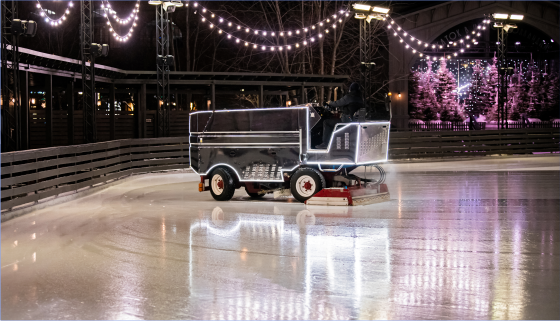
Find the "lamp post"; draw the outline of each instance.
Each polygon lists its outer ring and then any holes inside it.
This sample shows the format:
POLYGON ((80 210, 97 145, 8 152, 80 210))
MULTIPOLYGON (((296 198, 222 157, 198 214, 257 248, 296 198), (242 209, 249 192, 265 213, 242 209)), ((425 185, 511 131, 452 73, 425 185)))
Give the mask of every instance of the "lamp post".
POLYGON ((371 27, 370 23, 372 19, 377 20, 385 20, 390 9, 379 7, 374 7, 364 4, 355 3, 353 6, 355 18, 360 20, 360 39, 359 43, 360 49, 360 64, 359 68, 360 74, 360 81, 363 88, 362 93, 364 102, 367 107, 372 91, 372 77, 373 67, 376 63, 372 62, 373 59, 373 50, 370 42, 371 32, 371 27))
POLYGON ((513 74, 513 69, 507 67, 507 38, 509 30, 513 29, 518 27, 511 21, 518 21, 523 20, 523 15, 512 14, 494 13, 492 16, 494 23, 493 27, 497 29, 498 68, 499 72, 498 81, 498 108, 497 112, 498 118, 498 128, 505 129, 509 128, 507 119, 508 117, 508 113, 506 104, 507 100, 507 76, 513 74))
POLYGON ((176 7, 180 7, 184 4, 179 1, 161 1, 151 0, 148 4, 156 6, 156 54, 157 82, 157 96, 159 100, 157 116, 157 130, 156 128, 157 137, 164 137, 169 136, 170 118, 169 119, 170 101, 170 90, 169 77, 170 69, 174 64, 174 57, 169 54, 169 43, 170 39, 169 30, 169 22, 168 13, 175 11, 176 7))

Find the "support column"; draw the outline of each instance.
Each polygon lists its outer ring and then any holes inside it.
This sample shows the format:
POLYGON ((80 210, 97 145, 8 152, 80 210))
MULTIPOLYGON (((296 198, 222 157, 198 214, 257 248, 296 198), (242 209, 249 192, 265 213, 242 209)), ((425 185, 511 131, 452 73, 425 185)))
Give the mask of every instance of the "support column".
POLYGON ((115 113, 115 87, 113 83, 110 84, 109 98, 110 102, 109 103, 110 115, 109 128, 110 134, 109 132, 110 140, 115 140, 115 122, 116 118, 115 113))
POLYGON ((411 60, 411 53, 407 53, 397 37, 389 37, 389 50, 392 54, 392 58, 389 61, 389 80, 388 91, 393 93, 391 105, 392 113, 391 127, 404 129, 408 128, 409 115, 408 114, 408 79, 409 69, 408 64, 411 60), (398 92, 401 92, 401 98, 398 97, 398 92))
POLYGON ((52 84, 52 75, 48 74, 49 75, 45 75, 46 79, 45 83, 46 101, 45 119, 46 127, 46 143, 47 147, 53 147, 53 116, 52 118, 53 112, 53 102, 52 95, 53 97, 52 84))
POLYGON ((74 136, 75 138, 75 132, 74 109, 75 111, 74 102, 74 88, 75 86, 74 79, 72 79, 67 86, 66 94, 67 106, 67 121, 68 143, 70 146, 75 144, 74 136))
POLYGON ((80 28, 80 47, 82 63, 82 87, 83 131, 84 143, 95 143, 97 140, 97 130, 96 126, 97 102, 95 95, 95 56, 92 52, 91 44, 93 43, 94 35, 93 1, 86 0, 82 0, 80 10, 81 23, 80 28))
POLYGON ((147 101, 146 84, 142 84, 140 89, 139 92, 139 107, 138 114, 140 118, 141 128, 140 134, 140 138, 146 138, 146 134, 147 130, 146 125, 146 118, 147 120, 146 113, 147 101))
POLYGON ((305 87, 303 84, 300 89, 300 95, 301 103, 299 104, 304 104, 306 103, 305 96, 305 87))
POLYGON ((216 106, 215 89, 215 85, 213 82, 211 85, 211 106, 213 111, 215 110, 216 106))
POLYGON ((20 73, 21 84, 20 87, 21 92, 20 105, 21 110, 20 121, 20 135, 21 133, 20 142, 20 150, 24 150, 29 148, 29 141, 28 143, 29 135, 29 93, 28 80, 29 78, 28 71, 24 71, 20 73))
POLYGON ((259 106, 260 108, 264 107, 264 87, 263 85, 259 85, 259 106))

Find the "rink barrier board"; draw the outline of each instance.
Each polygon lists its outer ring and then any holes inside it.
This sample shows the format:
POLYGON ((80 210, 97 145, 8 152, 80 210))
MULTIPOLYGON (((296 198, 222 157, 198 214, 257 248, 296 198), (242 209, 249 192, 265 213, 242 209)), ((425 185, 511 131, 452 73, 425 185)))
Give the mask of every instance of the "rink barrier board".
MULTIPOLYGON (((2 154, 1 161, 2 211, 36 202, 59 195, 138 173, 189 168, 189 137, 171 137, 164 138, 128 139, 88 144, 37 149, 6 153, 2 154)), ((390 159, 485 155, 496 154, 515 154, 559 151, 559 129, 511 129, 509 130, 475 131, 459 132, 455 131, 443 132, 391 132, 389 148, 390 159)))
POLYGON ((117 179, 126 176, 138 173, 189 168, 188 145, 188 137, 174 137, 170 138, 131 139, 79 145, 47 148, 6 153, 2 154, 1 163, 2 211, 26 204, 31 205, 44 199, 117 179))
POLYGON ((558 129, 548 128, 544 129, 517 129, 482 131, 473 131, 459 132, 455 131, 421 132, 391 132, 389 148, 389 159, 436 157, 490 155, 497 154, 526 154, 534 152, 554 152, 560 150, 559 143, 560 134, 558 129))

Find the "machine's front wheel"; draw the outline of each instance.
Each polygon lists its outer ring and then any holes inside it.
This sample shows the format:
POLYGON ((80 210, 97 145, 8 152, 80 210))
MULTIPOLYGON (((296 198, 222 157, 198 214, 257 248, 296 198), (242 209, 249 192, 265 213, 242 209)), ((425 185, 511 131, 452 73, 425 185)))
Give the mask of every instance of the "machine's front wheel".
POLYGON ((232 176, 229 171, 223 168, 218 168, 212 172, 210 180, 210 190, 212 195, 215 200, 220 201, 226 201, 230 200, 233 196, 235 192, 235 184, 232 176))
POLYGON ((290 183, 292 195, 300 202, 304 202, 325 187, 326 187, 326 183, 324 178, 322 174, 316 170, 311 168, 300 168, 290 179, 290 183))

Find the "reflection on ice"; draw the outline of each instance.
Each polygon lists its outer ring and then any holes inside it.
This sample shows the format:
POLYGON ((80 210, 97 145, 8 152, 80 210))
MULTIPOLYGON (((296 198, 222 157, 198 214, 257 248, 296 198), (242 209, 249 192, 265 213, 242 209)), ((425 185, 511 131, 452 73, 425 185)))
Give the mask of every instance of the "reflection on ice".
MULTIPOLYGON (((241 283, 228 291, 228 296, 249 298, 254 308, 264 309, 265 313, 278 313, 285 316, 282 311, 286 308, 289 318, 307 319, 312 318, 339 318, 345 315, 357 315, 362 302, 362 289, 371 290, 367 295, 378 299, 388 294, 390 280, 388 232, 386 228, 379 229, 372 235, 361 238, 355 236, 365 234, 354 228, 349 231, 344 227, 326 226, 319 219, 325 217, 330 219, 327 208, 286 212, 284 216, 260 214, 248 209, 238 212, 239 209, 228 210, 218 206, 210 211, 204 211, 199 221, 190 225, 190 254, 189 269, 192 282, 190 292, 202 295, 207 285, 193 277, 201 272, 199 264, 193 264, 204 258, 197 256, 197 249, 212 244, 217 248, 224 250, 234 249, 239 255, 229 257, 228 265, 238 266, 251 275, 251 279, 241 278, 241 283), (354 295, 340 300, 336 305, 326 304, 320 299, 325 291, 334 294, 354 293, 354 295), (258 296, 252 291, 248 292, 245 288, 254 282, 268 289, 278 289, 272 297, 266 295, 258 296), (363 275, 364 265, 368 266, 372 260, 384 266, 380 272, 369 270, 367 276, 363 275), (269 256, 271 251, 279 256, 269 256)), ((203 314, 200 318, 210 318, 215 314, 227 316, 231 309, 237 310, 233 318, 252 318, 256 315, 243 313, 251 307, 224 305, 212 306, 213 314, 203 314)), ((335 215, 347 216, 352 212, 347 208, 337 210, 335 215)))
POLYGON ((2 319, 15 319, 327 319, 560 319, 560 284, 557 280, 560 267, 558 172, 494 172, 474 173, 393 171, 388 178, 394 200, 374 205, 350 207, 319 207, 266 198, 249 202, 241 201, 245 192, 239 191, 232 202, 216 202, 208 195, 197 192, 197 181, 185 182, 184 174, 140 176, 85 198, 2 223, 2 319))

